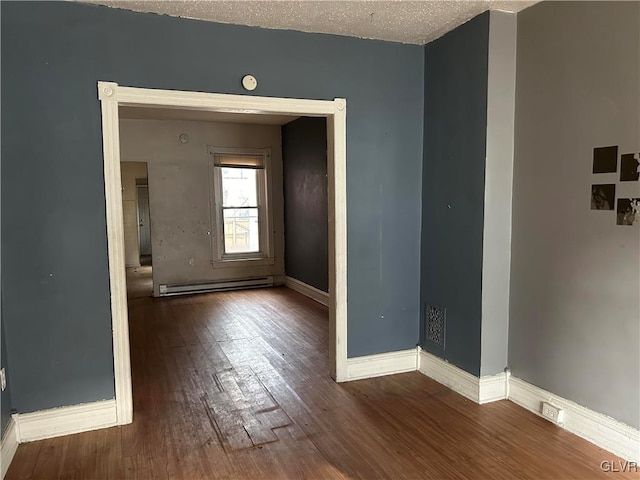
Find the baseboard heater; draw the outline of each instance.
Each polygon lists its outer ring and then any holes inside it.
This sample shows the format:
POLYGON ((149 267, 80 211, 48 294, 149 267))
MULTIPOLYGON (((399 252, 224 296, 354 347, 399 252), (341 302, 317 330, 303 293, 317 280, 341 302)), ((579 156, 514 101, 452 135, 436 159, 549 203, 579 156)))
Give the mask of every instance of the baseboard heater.
POLYGON ((230 280, 226 280, 202 283, 178 284, 161 284, 159 287, 160 296, 168 296, 223 291, 254 288, 269 287, 274 285, 273 276, 260 277, 230 280))

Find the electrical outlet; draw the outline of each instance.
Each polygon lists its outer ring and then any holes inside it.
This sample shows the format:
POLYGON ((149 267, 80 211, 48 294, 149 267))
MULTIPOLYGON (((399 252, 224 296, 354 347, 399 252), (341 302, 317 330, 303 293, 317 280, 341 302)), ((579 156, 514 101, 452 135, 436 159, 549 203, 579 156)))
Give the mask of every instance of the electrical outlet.
POLYGON ((563 417, 564 411, 560 408, 553 405, 547 402, 542 402, 542 406, 541 410, 542 416, 554 423, 559 424, 563 423, 563 417))
POLYGON ((1 370, 0 368, 0 379, 1 389, 3 392, 6 388, 6 372, 4 366, 1 370))

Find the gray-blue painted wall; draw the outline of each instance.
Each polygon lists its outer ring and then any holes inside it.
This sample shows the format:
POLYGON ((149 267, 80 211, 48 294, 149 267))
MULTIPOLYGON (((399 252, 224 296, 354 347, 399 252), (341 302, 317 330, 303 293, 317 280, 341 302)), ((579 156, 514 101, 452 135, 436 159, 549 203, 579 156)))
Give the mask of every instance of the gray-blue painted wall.
POLYGON ((486 138, 489 13, 486 12, 425 46, 425 72, 424 145, 421 252, 421 327, 424 331, 425 304, 446 309, 446 338, 444 351, 421 336, 421 344, 428 351, 475 375, 480 373, 484 191, 486 138))
POLYGON ((285 233, 285 274, 328 293, 328 227, 327 160, 327 124, 325 118, 302 117, 282 126, 282 143, 285 233))
POLYGON ((2 2, 2 284, 5 295, 4 322, 12 374, 12 405, 23 412, 114 397, 100 113, 95 87, 98 80, 114 81, 126 86, 243 94, 239 79, 248 72, 258 77, 257 95, 320 99, 347 98, 348 350, 349 357, 405 349, 416 345, 419 309, 420 208, 423 128, 424 47, 341 37, 223 25, 65 2, 2 2))

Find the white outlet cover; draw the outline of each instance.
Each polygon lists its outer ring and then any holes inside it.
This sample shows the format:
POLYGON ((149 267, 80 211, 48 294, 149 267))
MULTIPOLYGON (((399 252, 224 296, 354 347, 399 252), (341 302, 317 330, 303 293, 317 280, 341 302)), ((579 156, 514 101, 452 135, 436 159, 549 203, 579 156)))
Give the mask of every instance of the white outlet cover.
POLYGON ((242 79, 242 84, 245 89, 249 91, 252 91, 256 89, 257 85, 257 79, 252 75, 245 75, 242 79))
POLYGON ((3 392, 6 388, 6 373, 5 368, 1 368, 3 369, 0 369, 0 383, 1 389, 3 392))
POLYGON ((564 410, 561 408, 551 404, 547 402, 543 402, 542 405, 541 412, 542 416, 554 423, 558 424, 563 423, 564 418, 564 410))

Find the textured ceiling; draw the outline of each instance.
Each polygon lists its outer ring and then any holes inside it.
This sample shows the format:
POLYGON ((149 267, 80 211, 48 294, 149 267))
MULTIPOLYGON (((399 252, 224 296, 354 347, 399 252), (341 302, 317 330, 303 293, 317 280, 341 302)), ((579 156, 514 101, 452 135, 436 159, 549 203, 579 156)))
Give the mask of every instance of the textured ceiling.
POLYGON ((353 0, 331 1, 317 1, 297 0, 293 1, 253 0, 218 1, 209 0, 78 0, 87 3, 95 3, 113 7, 223 23, 341 35, 414 44, 424 44, 440 36, 482 12, 489 9, 516 12, 538 2, 525 0, 511 0, 451 1, 447 0, 425 1, 398 0, 394 1, 359 1, 353 0))

